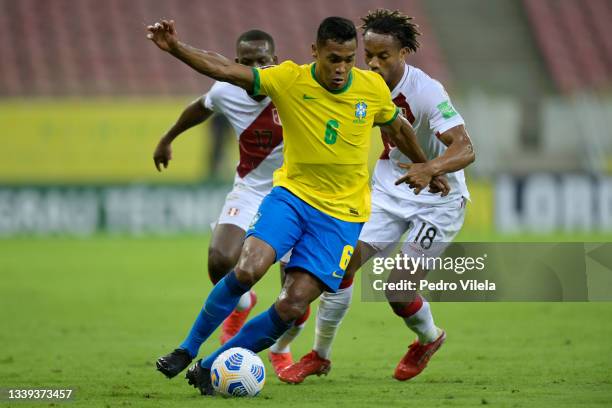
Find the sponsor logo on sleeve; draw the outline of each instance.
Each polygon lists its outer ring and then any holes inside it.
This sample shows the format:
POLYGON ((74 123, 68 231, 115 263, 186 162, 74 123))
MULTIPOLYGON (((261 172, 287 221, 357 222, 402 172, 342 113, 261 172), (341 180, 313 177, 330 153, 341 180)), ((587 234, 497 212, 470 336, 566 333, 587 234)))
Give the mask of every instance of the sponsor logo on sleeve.
POLYGON ((454 109, 452 105, 451 106, 450 101, 447 100, 437 105, 437 107, 444 119, 448 119, 456 115, 457 115, 457 113, 454 109))

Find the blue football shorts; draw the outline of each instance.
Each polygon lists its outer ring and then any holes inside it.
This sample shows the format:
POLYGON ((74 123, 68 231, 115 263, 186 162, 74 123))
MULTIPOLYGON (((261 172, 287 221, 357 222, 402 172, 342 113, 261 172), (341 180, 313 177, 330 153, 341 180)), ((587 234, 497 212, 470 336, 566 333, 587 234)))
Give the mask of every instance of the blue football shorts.
POLYGON ((292 248, 290 260, 285 269, 298 268, 304 270, 313 275, 325 285, 327 290, 335 292, 339 287, 363 226, 363 222, 351 222, 340 220, 328 215, 313 207, 283 187, 274 187, 270 193, 264 198, 245 237, 254 236, 268 243, 276 252, 276 261, 292 248))

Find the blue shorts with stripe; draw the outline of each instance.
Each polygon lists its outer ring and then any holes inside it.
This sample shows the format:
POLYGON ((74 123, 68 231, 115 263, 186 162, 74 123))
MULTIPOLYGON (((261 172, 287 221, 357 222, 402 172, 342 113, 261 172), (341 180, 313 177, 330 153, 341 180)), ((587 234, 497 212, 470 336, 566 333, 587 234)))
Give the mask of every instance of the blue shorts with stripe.
POLYGON ((292 249, 291 257, 286 269, 297 268, 302 269, 313 275, 325 285, 327 290, 337 291, 363 226, 362 222, 347 222, 330 216, 313 207, 283 187, 274 187, 262 202, 252 224, 248 230, 246 236, 254 236, 268 243, 276 252, 276 261, 292 249))

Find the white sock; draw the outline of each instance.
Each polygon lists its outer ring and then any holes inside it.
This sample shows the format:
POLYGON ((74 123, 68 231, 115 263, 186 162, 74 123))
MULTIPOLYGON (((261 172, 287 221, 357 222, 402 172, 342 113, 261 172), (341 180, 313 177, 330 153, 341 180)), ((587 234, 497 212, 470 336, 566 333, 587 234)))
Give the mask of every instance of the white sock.
POLYGON ((237 311, 242 311, 251 307, 251 296, 250 291, 248 291, 241 296, 239 301, 235 309, 237 311))
POLYGON ((325 292, 321 295, 317 315, 317 319, 315 335, 315 340, 313 350, 317 352, 320 357, 326 359, 330 358, 332 344, 340 324, 350 305, 353 291, 352 284, 350 287, 338 290, 336 293, 325 292))
POLYGON ((280 336, 274 344, 270 347, 270 351, 274 353, 286 353, 290 352, 290 344, 300 333, 303 329, 306 323, 301 323, 303 324, 297 326, 293 325, 284 333, 280 336))
POLYGON ((421 307, 414 315, 403 319, 408 327, 417 334, 420 343, 424 344, 432 342, 438 338, 440 330, 435 326, 429 303, 423 298, 423 302, 421 307))

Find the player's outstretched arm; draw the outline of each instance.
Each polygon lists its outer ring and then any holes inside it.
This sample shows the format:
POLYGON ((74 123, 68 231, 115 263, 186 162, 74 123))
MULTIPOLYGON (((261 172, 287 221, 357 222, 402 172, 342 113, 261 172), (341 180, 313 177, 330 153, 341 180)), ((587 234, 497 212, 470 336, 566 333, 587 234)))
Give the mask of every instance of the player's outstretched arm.
MULTIPOLYGON (((437 176, 457 171, 463 169, 475 161, 475 154, 471 140, 464 126, 465 125, 458 125, 439 135, 439 139, 448 147, 442 155, 435 158, 427 163, 434 176, 437 176)), ((399 165, 405 168, 411 168, 410 165, 399 165)))
POLYGON ((251 68, 236 63, 217 53, 201 50, 190 46, 179 41, 176 31, 174 21, 161 20, 152 25, 147 26, 147 38, 153 41, 160 49, 169 53, 184 62, 195 70, 216 80, 230 83, 243 88, 249 92, 253 91, 254 77, 251 68))
POLYGON ((200 99, 197 99, 185 108, 175 123, 162 137, 158 143, 153 155, 154 163, 158 171, 161 172, 162 166, 167 169, 169 161, 172 159, 172 153, 171 144, 175 138, 187 130, 207 120, 214 112, 206 108, 200 99))
POLYGON ((391 124, 386 126, 387 133, 389 134, 392 141, 403 154, 410 158, 413 164, 419 164, 420 171, 409 172, 404 176, 396 181, 396 185, 406 183, 415 190, 415 194, 419 194, 422 189, 429 185, 430 187, 429 191, 435 193, 441 193, 443 197, 448 194, 450 190, 447 180, 442 176, 437 176, 433 174, 433 169, 429 169, 426 155, 418 143, 414 130, 408 121, 399 114, 391 124))

